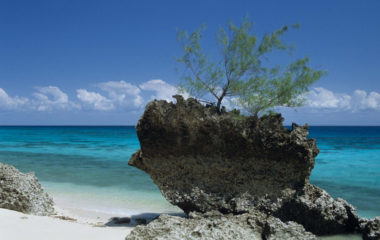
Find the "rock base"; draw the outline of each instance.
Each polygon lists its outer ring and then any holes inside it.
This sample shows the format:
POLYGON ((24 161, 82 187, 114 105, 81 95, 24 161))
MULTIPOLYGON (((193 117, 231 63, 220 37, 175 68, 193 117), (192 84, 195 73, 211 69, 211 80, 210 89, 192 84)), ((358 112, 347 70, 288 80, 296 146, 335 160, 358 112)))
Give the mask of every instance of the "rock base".
POLYGON ((227 214, 223 214, 216 212, 209 212, 204 214, 196 213, 190 213, 188 219, 174 216, 163 215, 146 226, 137 226, 126 238, 126 240, 139 240, 162 239, 181 240, 185 239, 192 240, 211 240, 220 239, 233 240, 237 239, 246 240, 311 240, 318 240, 312 233, 306 231, 302 226, 294 222, 290 222, 284 223, 277 218, 265 214, 260 212, 253 212, 237 215, 227 214))

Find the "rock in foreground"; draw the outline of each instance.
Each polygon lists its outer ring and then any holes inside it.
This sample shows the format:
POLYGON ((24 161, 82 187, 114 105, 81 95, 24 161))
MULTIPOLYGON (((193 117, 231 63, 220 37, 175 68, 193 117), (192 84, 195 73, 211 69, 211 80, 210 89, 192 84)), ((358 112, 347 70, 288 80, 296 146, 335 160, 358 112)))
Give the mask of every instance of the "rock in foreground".
POLYGON ((325 191, 317 187, 310 184, 307 184, 302 191, 298 192, 293 198, 284 200, 282 203, 280 208, 273 212, 274 215, 278 217, 283 221, 294 221, 303 225, 305 229, 317 235, 323 235, 343 233, 351 233, 359 230, 359 218, 354 207, 346 202, 345 200, 339 198, 335 200, 325 191))
POLYGON ((361 219, 360 226, 363 237, 364 240, 379 240, 380 238, 380 217, 376 217, 376 218, 370 220, 368 219, 361 219))
POLYGON ((44 192, 40 184, 34 174, 30 173, 22 173, 12 166, 0 163, 0 208, 4 208, 21 212, 29 214, 42 215, 48 215, 54 213, 53 203, 52 199, 44 192))
POLYGON ((185 101, 182 97, 176 96, 177 104, 169 103, 165 101, 154 101, 148 104, 144 114, 137 124, 137 132, 142 150, 133 155, 129 164, 147 172, 158 186, 163 194, 171 203, 180 207, 186 212, 194 211, 205 212, 215 210, 225 213, 234 213, 245 212, 262 202, 271 202, 275 199, 290 196, 307 183, 318 151, 314 139, 307 139, 308 132, 307 128, 293 125, 293 129, 289 130, 283 126, 283 118, 279 115, 256 118, 239 118, 229 113, 217 114, 215 107, 205 107, 195 100, 191 98, 185 101))
POLYGON ((214 106, 204 106, 194 99, 185 100, 176 95, 177 104, 161 101, 154 101, 148 104, 144 113, 136 126, 141 149, 131 157, 129 164, 147 172, 169 202, 181 208, 187 213, 217 211, 226 214, 243 214, 253 210, 263 212, 276 217, 284 222, 293 221, 302 225, 306 230, 318 235, 349 233, 358 230, 359 220, 354 208, 343 200, 335 200, 324 191, 310 184, 309 177, 314 166, 315 158, 319 152, 314 139, 307 139, 309 127, 293 124, 291 131, 284 127, 281 115, 266 116, 259 118, 238 116, 227 112, 218 114, 214 106))
POLYGON ((272 217, 260 212, 254 212, 237 215, 227 214, 224 215, 217 212, 211 212, 204 214, 200 214, 190 213, 189 219, 173 216, 163 215, 146 226, 137 226, 126 238, 126 240, 138 240, 163 239, 180 240, 184 239, 193 240, 201 240, 229 239, 233 240, 237 239, 246 240, 301 240, 316 240, 317 238, 312 234, 308 232, 300 225, 294 222, 282 223, 279 219, 272 217))

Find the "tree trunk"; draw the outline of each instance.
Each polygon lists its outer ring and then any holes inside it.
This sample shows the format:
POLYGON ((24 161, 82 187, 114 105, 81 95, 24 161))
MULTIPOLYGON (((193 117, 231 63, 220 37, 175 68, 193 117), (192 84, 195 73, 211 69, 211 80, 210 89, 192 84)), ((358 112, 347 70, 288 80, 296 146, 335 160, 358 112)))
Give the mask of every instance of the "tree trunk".
POLYGON ((216 108, 217 108, 218 113, 221 113, 221 108, 220 110, 221 106, 221 98, 219 98, 217 104, 216 108))
POLYGON ((216 105, 218 113, 221 113, 221 104, 223 99, 226 95, 226 91, 225 89, 220 97, 219 96, 217 103, 217 107, 216 105))

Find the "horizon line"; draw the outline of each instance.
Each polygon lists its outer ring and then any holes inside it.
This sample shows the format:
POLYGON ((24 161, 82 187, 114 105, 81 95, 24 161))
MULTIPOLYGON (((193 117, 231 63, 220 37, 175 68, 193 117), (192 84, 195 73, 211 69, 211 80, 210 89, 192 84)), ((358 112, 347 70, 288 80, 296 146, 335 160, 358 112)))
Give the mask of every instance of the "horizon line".
MULTIPOLYGON (((1 125, 0 123, 0 127, 136 127, 136 125, 59 125, 61 124, 53 125, 1 125)), ((339 125, 331 124, 333 125, 325 124, 318 124, 314 125, 308 124, 309 127, 380 127, 380 125, 339 125)), ((290 127, 293 125, 289 124, 282 125, 286 127, 290 127)), ((299 126, 303 126, 304 125, 298 124, 299 126)))

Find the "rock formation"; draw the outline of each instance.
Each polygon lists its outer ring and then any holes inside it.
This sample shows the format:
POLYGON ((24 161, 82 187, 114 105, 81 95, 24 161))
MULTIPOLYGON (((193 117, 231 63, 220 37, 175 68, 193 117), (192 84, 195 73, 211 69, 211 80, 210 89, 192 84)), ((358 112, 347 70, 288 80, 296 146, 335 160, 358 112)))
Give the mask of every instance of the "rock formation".
POLYGON ((48 215, 54 213, 53 203, 52 199, 44 192, 40 184, 36 178, 33 173, 22 173, 12 166, 0 163, 0 208, 4 208, 30 214, 41 215, 48 215))
POLYGON ((287 240, 316 240, 317 238, 312 234, 308 232, 300 225, 294 222, 290 222, 284 223, 277 218, 265 214, 257 211, 237 215, 229 214, 222 214, 214 211, 205 214, 189 213, 189 219, 174 216, 162 215, 157 219, 146 226, 137 226, 125 240, 139 240, 162 239, 180 240, 184 239, 193 240, 204 240, 227 239, 233 240, 237 239, 246 240, 278 240, 282 239, 287 240))
POLYGON ((282 204, 280 208, 274 212, 274 215, 278 217, 283 221, 294 221, 301 224, 309 231, 317 235, 322 235, 342 233, 351 233, 357 231, 359 226, 359 218, 354 207, 341 198, 335 200, 325 191, 317 187, 307 183, 302 191, 300 191, 290 199, 286 199, 282 204))
POLYGON ((380 217, 376 217, 376 218, 370 220, 368 219, 361 219, 360 224, 361 231, 363 235, 363 239, 366 240, 379 240, 380 238, 380 217))
MULTIPOLYGON (((314 166, 315 158, 319 152, 314 139, 308 139, 308 126, 300 126, 293 124, 291 129, 283 127, 283 119, 280 114, 265 116, 260 118, 239 116, 234 112, 217 113, 215 106, 204 106, 192 98, 185 100, 180 96, 175 95, 176 103, 169 103, 165 101, 153 101, 148 104, 144 113, 136 126, 141 149, 131 157, 129 164, 148 173, 168 201, 184 210, 185 213, 195 212, 204 213, 216 210, 224 214, 242 215, 257 210, 285 222, 292 221, 302 225, 308 231, 320 235, 355 232, 359 230, 359 219, 354 208, 342 199, 335 200, 323 190, 310 184, 309 177, 314 166)), ((162 225, 149 224, 157 230, 162 225)), ((191 219, 179 224, 191 224, 191 219)), ((178 220, 165 218, 169 222, 178 220)), ((193 231, 190 226, 187 231, 193 231)))
POLYGON ((225 213, 232 213, 245 212, 258 203, 258 199, 269 203, 276 198, 293 194, 307 183, 314 164, 314 159, 318 152, 314 139, 306 139, 307 133, 307 127, 300 127, 293 124, 293 131, 282 126, 283 118, 279 115, 257 119, 253 118, 246 118, 240 119, 228 113, 219 115, 214 107, 204 107, 194 99, 185 100, 177 95, 177 104, 169 103, 165 101, 154 101, 148 104, 144 114, 137 124, 137 132, 142 150, 133 155, 129 164, 147 172, 158 186, 163 194, 171 203, 180 207, 186 212, 194 211, 205 212, 215 209, 225 213))

